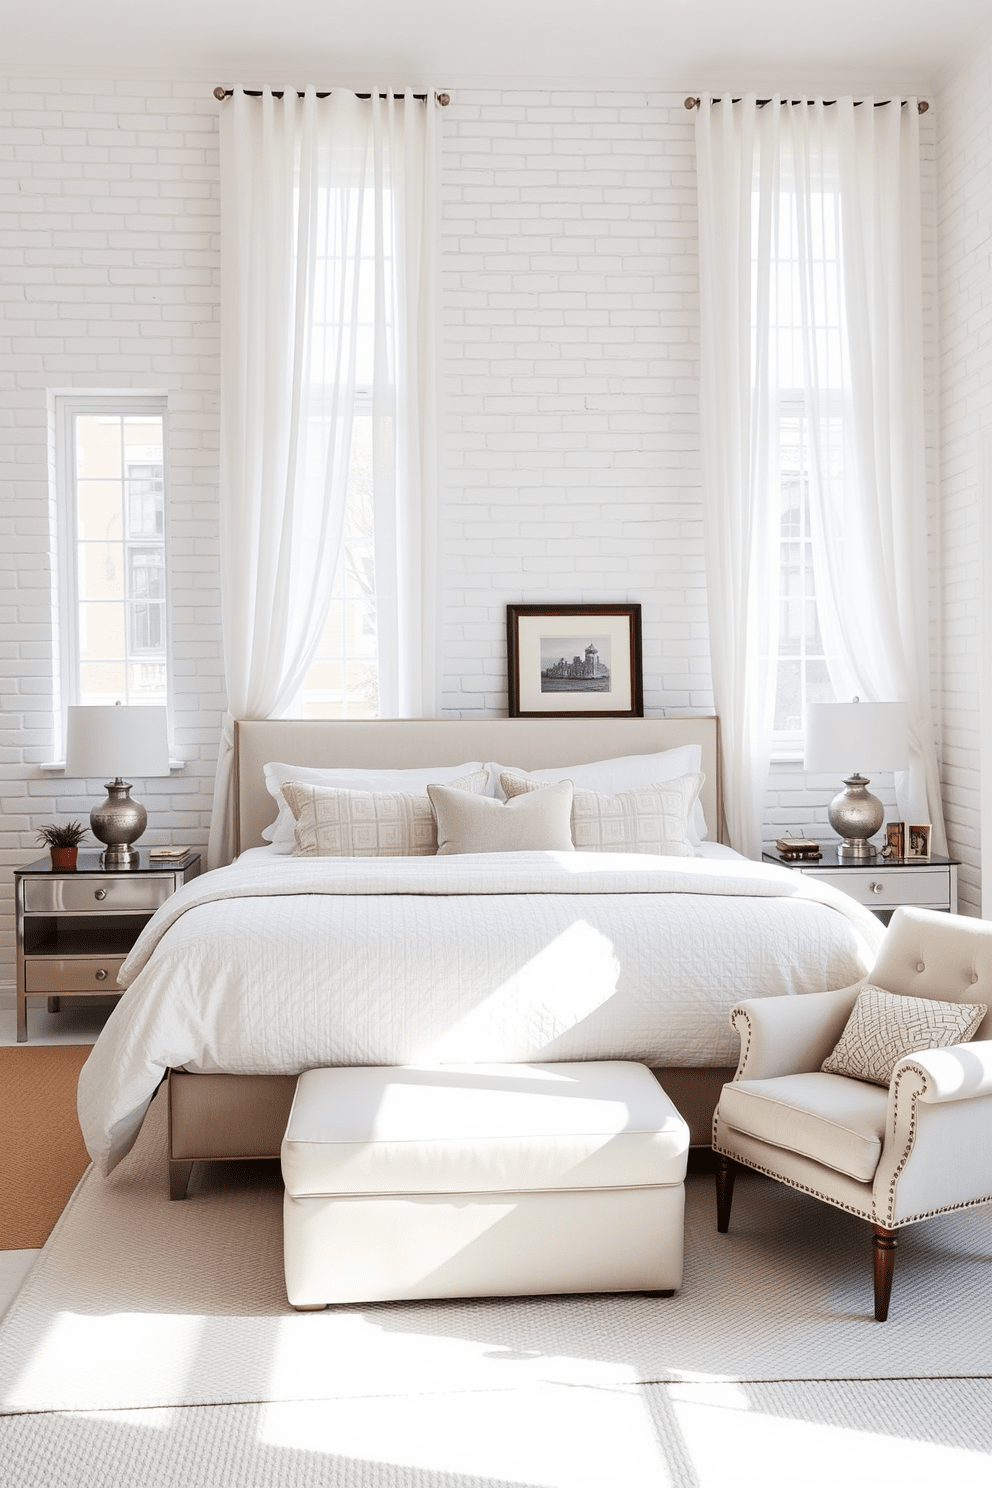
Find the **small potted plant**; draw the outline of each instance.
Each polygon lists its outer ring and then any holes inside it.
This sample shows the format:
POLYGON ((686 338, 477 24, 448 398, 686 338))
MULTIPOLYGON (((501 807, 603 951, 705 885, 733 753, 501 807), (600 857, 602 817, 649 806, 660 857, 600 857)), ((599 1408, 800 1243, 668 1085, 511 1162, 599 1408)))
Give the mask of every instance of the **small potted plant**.
POLYGON ((86 835, 86 830, 79 821, 74 822, 47 824, 38 832, 38 840, 49 847, 53 869, 59 870, 74 869, 76 865, 79 844, 86 835))

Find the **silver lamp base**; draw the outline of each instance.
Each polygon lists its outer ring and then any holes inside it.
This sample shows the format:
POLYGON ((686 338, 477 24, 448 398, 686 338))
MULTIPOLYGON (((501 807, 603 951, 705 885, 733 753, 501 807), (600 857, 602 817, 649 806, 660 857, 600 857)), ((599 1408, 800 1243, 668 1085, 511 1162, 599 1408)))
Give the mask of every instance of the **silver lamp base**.
POLYGON ((101 865, 107 868, 120 870, 138 868, 139 854, 133 845, 143 833, 147 824, 147 810, 130 797, 131 785, 119 778, 106 784, 107 798, 92 810, 90 820, 93 837, 107 845, 101 856, 101 865))
POLYGON ((837 850, 838 858, 844 860, 871 860, 878 856, 878 851, 869 840, 882 827, 885 813, 883 803, 866 789, 870 781, 856 773, 845 781, 846 788, 833 799, 828 809, 828 820, 833 830, 843 839, 837 850))

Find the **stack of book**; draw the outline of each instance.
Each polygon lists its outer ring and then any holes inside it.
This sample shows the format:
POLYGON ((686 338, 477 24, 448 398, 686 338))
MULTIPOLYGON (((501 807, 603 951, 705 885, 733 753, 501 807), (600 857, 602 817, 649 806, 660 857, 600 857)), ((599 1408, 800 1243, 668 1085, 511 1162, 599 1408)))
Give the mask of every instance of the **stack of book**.
POLYGON ((775 846, 781 858, 787 861, 817 861, 821 859, 822 855, 819 844, 815 841, 800 837, 786 837, 776 840, 775 846))

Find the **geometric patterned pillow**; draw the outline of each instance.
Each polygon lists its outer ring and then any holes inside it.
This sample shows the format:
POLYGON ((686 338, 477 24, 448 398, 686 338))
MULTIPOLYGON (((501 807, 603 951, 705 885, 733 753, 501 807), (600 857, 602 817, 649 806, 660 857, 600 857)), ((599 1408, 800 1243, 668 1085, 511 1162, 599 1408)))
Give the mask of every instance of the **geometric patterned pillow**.
MULTIPOLYGON (((427 793, 379 792, 337 789, 288 780, 280 788, 295 817, 295 856, 328 856, 371 857, 436 855, 438 845, 435 819, 427 793)), ((484 790, 489 776, 484 769, 450 782, 450 786, 477 794, 484 790)))
POLYGON ((987 1006, 979 1004, 963 1004, 892 994, 870 984, 864 984, 837 1045, 821 1066, 821 1070, 885 1086, 889 1085, 895 1064, 905 1055, 929 1049, 944 1048, 968 1041, 986 1015, 987 1006))
MULTIPOLYGON (((688 827, 704 776, 698 773, 691 773, 672 780, 633 788, 627 791, 611 795, 580 788, 574 790, 571 817, 571 831, 575 849, 582 852, 623 852, 694 858, 697 852, 688 839, 688 827)), ((508 798, 548 788, 545 784, 503 771, 500 782, 508 798)))

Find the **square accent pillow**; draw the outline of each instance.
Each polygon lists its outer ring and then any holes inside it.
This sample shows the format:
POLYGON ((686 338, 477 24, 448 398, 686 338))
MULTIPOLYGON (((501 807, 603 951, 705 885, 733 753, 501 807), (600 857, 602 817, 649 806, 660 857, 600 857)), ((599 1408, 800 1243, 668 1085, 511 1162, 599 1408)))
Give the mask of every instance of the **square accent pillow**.
POLYGON ((428 783, 451 783, 485 768, 481 762, 473 761, 454 766, 394 769, 366 769, 355 767, 309 767, 278 762, 266 762, 263 770, 266 789, 278 805, 278 816, 260 835, 279 852, 292 853, 295 845, 295 818, 280 789, 285 782, 292 781, 334 789, 380 793, 401 792, 409 794, 423 794, 428 783))
POLYGON ((561 782, 504 802, 435 784, 428 785, 427 790, 437 821, 438 855, 543 850, 573 852, 570 822, 573 789, 569 782, 561 782))
MULTIPOLYGON (((368 857, 436 855, 438 845, 434 814, 427 793, 377 792, 338 789, 288 780, 280 788, 295 818, 295 856, 333 856, 368 857)), ((489 776, 484 769, 452 782, 449 788, 457 795, 484 791, 489 776)))
MULTIPOLYGON (((488 763, 490 774, 490 794, 500 795, 499 781, 503 772, 542 783, 555 783, 569 779, 575 788, 588 790, 606 795, 615 795, 647 785, 659 784, 701 771, 701 748, 698 744, 681 746, 651 754, 634 755, 555 768, 526 770, 518 766, 488 763)), ((701 802, 697 798, 689 823, 687 839, 697 849, 707 834, 707 826, 701 802)))
POLYGON ((969 1040, 987 1014, 986 1005, 947 1002, 890 993, 867 982, 861 990, 837 1045, 821 1066, 820 1070, 885 1086, 889 1085, 895 1064, 906 1055, 930 1049, 950 1047, 969 1040))
MULTIPOLYGON (((694 807, 704 776, 695 772, 667 782, 644 786, 613 795, 575 788, 571 816, 572 838, 576 851, 646 853, 678 857, 696 857, 696 851, 689 838, 689 827, 694 807)), ((538 792, 552 788, 529 778, 505 772, 499 777, 504 793, 511 799, 527 792, 538 792)))

